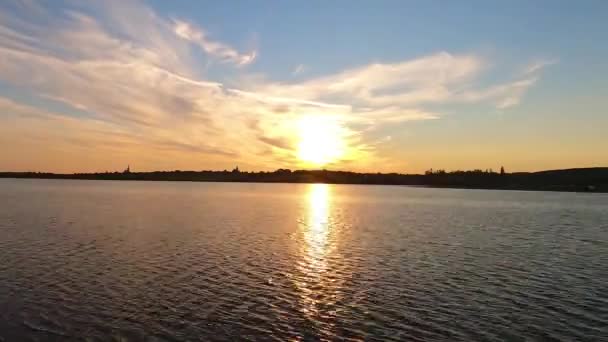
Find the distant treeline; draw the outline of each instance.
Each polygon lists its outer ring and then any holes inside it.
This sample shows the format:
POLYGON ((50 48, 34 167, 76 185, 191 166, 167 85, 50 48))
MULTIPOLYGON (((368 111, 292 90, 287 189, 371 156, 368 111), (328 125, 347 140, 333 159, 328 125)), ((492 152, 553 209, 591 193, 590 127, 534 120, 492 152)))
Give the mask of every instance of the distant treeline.
POLYGON ((36 178, 59 179, 117 180, 174 181, 239 182, 314 183, 407 185, 437 187, 492 189, 571 191, 608 192, 608 167, 602 168, 598 167, 534 172, 505 173, 502 167, 500 173, 489 170, 457 171, 430 170, 423 174, 375 173, 361 173, 342 171, 316 170, 299 170, 279 169, 273 172, 244 172, 237 169, 230 171, 179 171, 132 172, 128 171, 119 172, 61 174, 32 172, 0 172, 0 178, 36 178))

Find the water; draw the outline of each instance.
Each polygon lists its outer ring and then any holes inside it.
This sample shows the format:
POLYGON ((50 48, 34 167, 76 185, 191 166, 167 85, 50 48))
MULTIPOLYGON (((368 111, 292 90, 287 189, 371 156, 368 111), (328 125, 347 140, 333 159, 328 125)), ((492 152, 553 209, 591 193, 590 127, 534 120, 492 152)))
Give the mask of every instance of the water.
POLYGON ((386 186, 77 181, 0 179, 0 341, 116 340, 120 341, 233 340, 321 340, 470 341, 531 340, 596 341, 608 339, 608 195, 594 194, 436 189, 386 186))

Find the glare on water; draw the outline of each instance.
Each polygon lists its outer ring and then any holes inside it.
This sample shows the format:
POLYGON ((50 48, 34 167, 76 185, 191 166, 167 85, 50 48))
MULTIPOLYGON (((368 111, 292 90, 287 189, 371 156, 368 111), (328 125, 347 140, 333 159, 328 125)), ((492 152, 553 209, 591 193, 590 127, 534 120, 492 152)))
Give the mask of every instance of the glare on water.
POLYGON ((305 234, 307 245, 308 258, 311 264, 315 264, 312 269, 318 272, 323 270, 324 266, 324 258, 327 246, 327 239, 330 227, 329 223, 330 195, 329 185, 325 184, 311 184, 307 197, 308 203, 308 223, 305 227, 306 229, 305 234))
POLYGON ((332 227, 331 220, 331 186, 326 184, 310 184, 305 199, 305 210, 306 218, 300 225, 300 232, 302 236, 302 243, 298 267, 301 277, 296 278, 296 285, 300 292, 301 311, 311 318, 329 314, 326 312, 321 312, 321 307, 329 307, 337 298, 335 284, 330 284, 331 274, 328 262, 329 256, 336 243, 337 233, 332 227))

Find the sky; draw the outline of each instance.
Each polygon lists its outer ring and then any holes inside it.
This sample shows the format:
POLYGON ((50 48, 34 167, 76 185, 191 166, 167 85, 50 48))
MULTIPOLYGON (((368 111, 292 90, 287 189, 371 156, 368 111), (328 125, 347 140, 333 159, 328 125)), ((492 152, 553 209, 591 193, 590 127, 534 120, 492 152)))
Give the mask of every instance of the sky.
POLYGON ((118 1, 61 1, 7 0, 0 2, 0 171, 94 172, 123 170, 129 164, 133 171, 170 170, 224 170, 238 166, 241 170, 314 169, 418 173, 430 169, 498 169, 503 165, 508 172, 608 165, 608 44, 604 44, 608 26, 608 1, 305 1, 118 1))

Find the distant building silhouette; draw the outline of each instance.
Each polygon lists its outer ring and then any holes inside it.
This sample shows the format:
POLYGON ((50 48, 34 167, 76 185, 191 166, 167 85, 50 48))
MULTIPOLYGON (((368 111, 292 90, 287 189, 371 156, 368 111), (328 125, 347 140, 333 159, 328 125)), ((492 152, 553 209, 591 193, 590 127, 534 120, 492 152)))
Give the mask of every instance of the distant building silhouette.
POLYGON ((130 165, 128 165, 128 167, 122 172, 125 174, 129 174, 131 173, 130 169, 130 165))
POLYGON ((505 171, 503 166, 501 166, 500 173, 500 175, 505 175, 505 171))
POLYGON ((232 170, 232 173, 240 173, 240 171, 238 165, 232 170))

